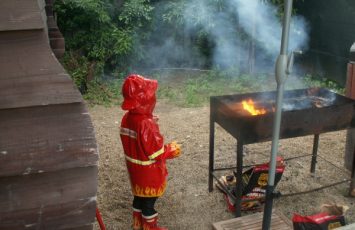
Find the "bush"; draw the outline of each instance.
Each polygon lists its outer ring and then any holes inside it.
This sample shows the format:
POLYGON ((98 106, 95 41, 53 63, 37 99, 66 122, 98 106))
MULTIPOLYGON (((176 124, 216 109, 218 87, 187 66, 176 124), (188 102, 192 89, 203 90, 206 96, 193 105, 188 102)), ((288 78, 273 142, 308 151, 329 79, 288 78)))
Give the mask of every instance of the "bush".
POLYGON ((66 40, 66 49, 67 53, 63 61, 64 65, 72 76, 75 83, 80 89, 85 88, 82 92, 86 92, 86 88, 90 86, 89 81, 94 80, 100 81, 103 75, 104 70, 110 72, 114 71, 127 72, 128 70, 130 56, 139 56, 133 54, 136 50, 133 44, 135 40, 138 36, 137 33, 140 28, 146 26, 151 19, 150 14, 153 8, 148 5, 149 0, 128 0, 119 8, 109 0, 87 0, 83 1, 75 0, 58 0, 54 7, 57 17, 57 23, 66 40))

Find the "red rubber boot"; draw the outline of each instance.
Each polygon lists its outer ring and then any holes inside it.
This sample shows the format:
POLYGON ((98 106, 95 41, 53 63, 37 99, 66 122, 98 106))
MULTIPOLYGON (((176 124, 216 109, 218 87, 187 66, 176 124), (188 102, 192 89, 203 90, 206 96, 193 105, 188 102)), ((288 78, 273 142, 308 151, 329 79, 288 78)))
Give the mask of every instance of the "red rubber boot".
POLYGON ((141 210, 134 209, 133 212, 133 230, 142 230, 143 228, 142 217, 141 210))
POLYGON ((168 229, 163 227, 159 227, 157 224, 158 218, 158 214, 155 214, 155 215, 148 217, 143 216, 142 221, 143 219, 143 230, 168 230, 168 229))

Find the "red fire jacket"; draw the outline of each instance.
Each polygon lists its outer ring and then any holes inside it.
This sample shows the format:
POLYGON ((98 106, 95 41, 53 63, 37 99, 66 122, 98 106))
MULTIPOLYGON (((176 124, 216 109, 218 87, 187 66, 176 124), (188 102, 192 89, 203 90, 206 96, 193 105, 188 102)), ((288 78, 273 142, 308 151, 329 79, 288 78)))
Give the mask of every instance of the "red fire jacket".
POLYGON ((130 179, 132 191, 135 196, 146 197, 159 197, 164 193, 166 186, 166 180, 168 173, 166 166, 166 159, 174 158, 181 152, 175 148, 173 144, 164 145, 164 138, 160 133, 159 128, 153 117, 152 112, 154 108, 156 100, 154 94, 157 87, 157 82, 147 79, 141 82, 142 77, 134 75, 131 79, 128 76, 123 86, 123 94, 126 102, 123 103, 122 108, 129 110, 122 119, 120 131, 120 135, 126 160, 126 163, 130 179), (151 87, 147 85, 137 88, 137 82, 143 85, 146 81, 155 82, 151 87), (142 96, 141 90, 154 90, 153 95, 144 91, 144 95, 152 95, 151 97, 142 96), (135 94, 139 94, 139 98, 135 101, 135 94), (139 93, 135 92, 139 88, 139 93), (130 85, 135 87, 129 87, 130 85))

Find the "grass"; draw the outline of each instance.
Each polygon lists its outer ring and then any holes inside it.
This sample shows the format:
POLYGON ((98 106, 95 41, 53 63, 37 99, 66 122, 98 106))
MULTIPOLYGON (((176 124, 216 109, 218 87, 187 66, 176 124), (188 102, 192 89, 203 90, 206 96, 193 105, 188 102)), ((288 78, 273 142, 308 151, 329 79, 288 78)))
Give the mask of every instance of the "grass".
POLYGON ((180 106, 189 107, 201 106, 207 104, 210 96, 250 92, 254 90, 256 91, 267 90, 263 88, 269 79, 265 76, 255 76, 252 78, 246 75, 242 75, 238 77, 230 77, 222 75, 219 73, 206 73, 196 76, 186 75, 177 80, 170 81, 162 81, 158 90, 158 98, 167 100, 180 106))
POLYGON ((87 103, 91 106, 96 105, 112 106, 121 104, 123 100, 121 93, 122 81, 123 83, 122 79, 118 79, 120 80, 112 80, 105 82, 93 82, 88 85, 88 89, 87 93, 83 95, 83 97, 87 103))
MULTIPOLYGON (((186 72, 182 73, 171 73, 155 74, 151 77, 158 80, 159 86, 157 94, 158 100, 165 100, 176 105, 183 107, 196 107, 208 105, 210 96, 233 94, 238 94, 250 92, 272 91, 276 89, 276 83, 273 76, 263 74, 253 75, 242 74, 238 76, 233 76, 229 73, 213 71, 208 72, 190 73, 186 72)), ((119 105, 122 101, 121 91, 122 79, 101 83, 95 83, 90 85, 88 93, 83 97, 88 101, 90 105, 101 104, 106 106, 119 105)), ((292 77, 286 80, 285 89, 287 90, 310 87, 321 87, 330 89, 344 95, 344 88, 329 80, 309 75, 300 78, 292 77)))

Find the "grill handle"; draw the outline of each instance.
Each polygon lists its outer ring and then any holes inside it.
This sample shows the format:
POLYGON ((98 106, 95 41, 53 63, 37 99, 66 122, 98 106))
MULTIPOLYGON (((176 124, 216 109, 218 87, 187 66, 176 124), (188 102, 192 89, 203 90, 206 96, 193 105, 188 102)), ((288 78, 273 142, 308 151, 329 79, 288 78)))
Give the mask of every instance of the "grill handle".
POLYGON ((287 66, 286 75, 290 75, 291 74, 293 70, 294 60, 294 56, 297 55, 301 55, 303 52, 300 50, 296 50, 294 51, 289 54, 287 66))

